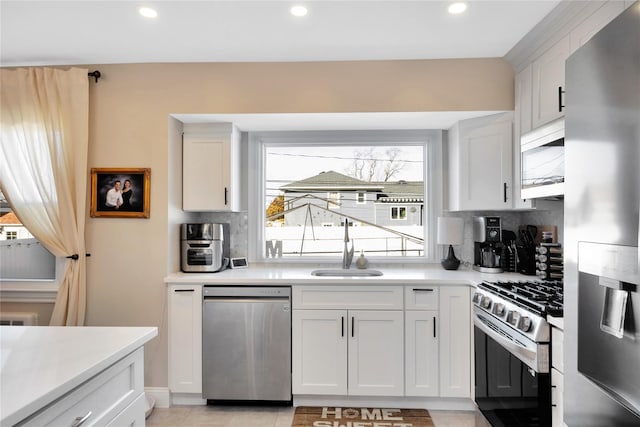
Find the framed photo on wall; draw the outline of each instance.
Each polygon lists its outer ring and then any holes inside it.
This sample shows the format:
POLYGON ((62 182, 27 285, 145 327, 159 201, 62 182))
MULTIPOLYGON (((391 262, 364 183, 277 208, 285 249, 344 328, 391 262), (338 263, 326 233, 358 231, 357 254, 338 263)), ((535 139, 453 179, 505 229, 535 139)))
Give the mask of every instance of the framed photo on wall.
POLYGON ((91 168, 91 200, 90 217, 98 217, 139 218, 149 218, 150 214, 150 168, 91 168))

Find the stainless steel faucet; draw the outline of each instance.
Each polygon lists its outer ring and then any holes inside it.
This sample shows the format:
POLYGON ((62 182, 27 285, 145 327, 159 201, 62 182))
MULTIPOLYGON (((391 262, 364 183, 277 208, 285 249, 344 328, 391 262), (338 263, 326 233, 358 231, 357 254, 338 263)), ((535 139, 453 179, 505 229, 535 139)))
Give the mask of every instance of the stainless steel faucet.
POLYGON ((348 231, 348 219, 349 218, 345 217, 345 224, 344 247, 343 254, 342 269, 349 269, 352 262, 353 257, 354 253, 354 246, 352 241, 350 250, 348 247, 349 238, 348 231))

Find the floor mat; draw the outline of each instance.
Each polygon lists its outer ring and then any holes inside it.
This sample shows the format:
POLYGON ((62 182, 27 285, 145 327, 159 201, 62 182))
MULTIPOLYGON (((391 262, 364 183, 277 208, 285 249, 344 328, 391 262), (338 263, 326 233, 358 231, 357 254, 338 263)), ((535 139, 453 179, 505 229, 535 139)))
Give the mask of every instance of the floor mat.
POLYGON ((427 410, 423 409, 392 409, 388 408, 332 407, 296 407, 292 427, 435 427, 427 410))

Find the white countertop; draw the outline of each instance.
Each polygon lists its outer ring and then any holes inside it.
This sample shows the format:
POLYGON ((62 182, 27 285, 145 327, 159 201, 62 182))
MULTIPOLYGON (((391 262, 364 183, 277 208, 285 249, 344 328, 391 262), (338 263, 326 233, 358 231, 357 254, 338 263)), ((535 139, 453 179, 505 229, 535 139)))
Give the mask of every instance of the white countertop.
POLYGON ((0 326, 0 425, 13 425, 59 398, 125 356, 143 345, 157 335, 157 327, 58 327, 36 326, 0 326))
POLYGON ((407 285, 426 284, 475 285, 483 281, 514 280, 540 280, 535 276, 527 276, 517 273, 501 273, 495 274, 481 273, 474 270, 462 269, 449 271, 436 264, 424 266, 380 267, 374 266, 370 268, 381 271, 384 275, 375 277, 324 277, 312 276, 311 272, 316 269, 336 268, 334 266, 294 267, 290 266, 268 265, 263 264, 242 269, 228 269, 218 273, 186 273, 180 272, 171 274, 164 279, 165 283, 170 284, 254 285, 258 286, 277 285, 333 285, 337 284, 348 285, 407 285))

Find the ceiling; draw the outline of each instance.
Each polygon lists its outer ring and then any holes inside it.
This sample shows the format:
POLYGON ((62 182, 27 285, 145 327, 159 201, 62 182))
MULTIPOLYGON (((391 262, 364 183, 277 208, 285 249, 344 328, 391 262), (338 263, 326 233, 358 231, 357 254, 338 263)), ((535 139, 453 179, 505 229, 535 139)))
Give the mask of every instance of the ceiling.
POLYGON ((560 2, 548 0, 468 1, 468 10, 460 15, 449 15, 447 8, 451 1, 402 0, 386 1, 342 1, 320 0, 292 1, 169 1, 62 1, 0 0, 0 66, 183 62, 375 60, 502 57, 530 30, 560 2), (159 13, 156 19, 143 18, 136 9, 143 5, 153 7, 159 13), (309 14, 300 18, 290 15, 289 10, 293 4, 305 4, 309 14))
MULTIPOLYGON (((450 15, 446 9, 452 1, 402 0, 385 1, 357 0, 255 1, 171 0, 149 1, 88 0, 62 1, 0 0, 0 66, 87 65, 130 63, 305 61, 419 59, 502 57, 560 2, 549 0, 470 0, 466 13, 450 15), (308 7, 308 14, 300 19, 291 15, 288 10, 297 3, 308 7), (159 13, 156 19, 143 18, 138 12, 139 6, 151 6, 159 13)), ((260 130, 447 129, 459 120, 495 113, 491 111, 306 114, 173 115, 185 123, 231 121, 244 131, 260 130)))

